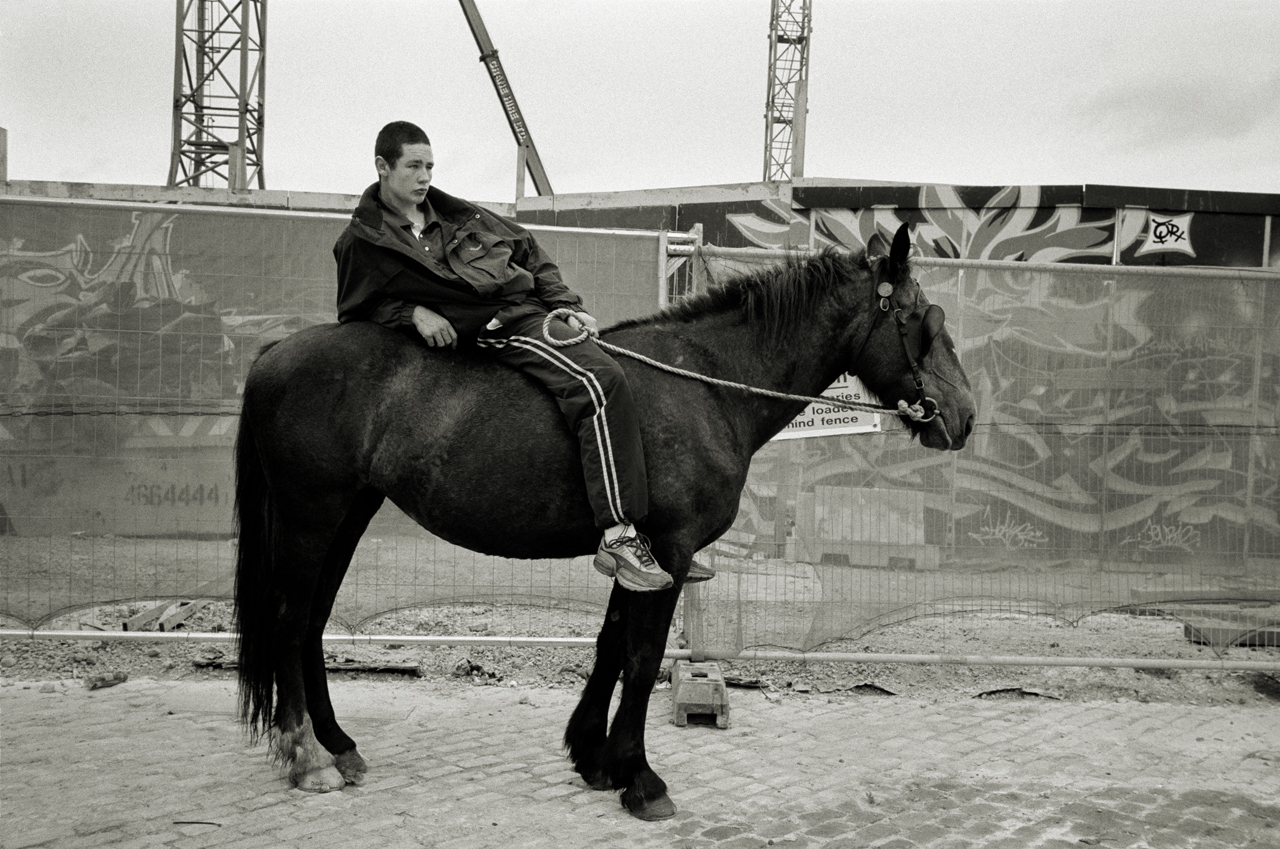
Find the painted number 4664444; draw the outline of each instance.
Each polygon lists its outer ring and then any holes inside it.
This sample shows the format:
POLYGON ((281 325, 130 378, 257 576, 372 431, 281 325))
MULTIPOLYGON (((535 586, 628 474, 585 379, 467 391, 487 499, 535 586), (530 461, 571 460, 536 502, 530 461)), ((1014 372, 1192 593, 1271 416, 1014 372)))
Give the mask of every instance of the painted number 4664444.
POLYGON ((215 505, 220 503, 221 494, 217 483, 207 486, 203 484, 154 483, 131 485, 126 492, 125 499, 126 503, 145 506, 159 507, 166 506, 192 506, 215 505))

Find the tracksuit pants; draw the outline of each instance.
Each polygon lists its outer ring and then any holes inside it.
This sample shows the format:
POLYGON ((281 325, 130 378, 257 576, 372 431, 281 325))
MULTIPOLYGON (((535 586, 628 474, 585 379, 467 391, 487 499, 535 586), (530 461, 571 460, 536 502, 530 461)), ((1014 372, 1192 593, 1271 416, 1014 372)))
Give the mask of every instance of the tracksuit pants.
MULTIPOLYGON (((648 509, 648 490, 643 451, 633 397, 625 376, 617 362, 590 339, 566 347, 556 348, 543 339, 544 314, 518 319, 495 330, 483 330, 476 342, 482 351, 538 380, 553 394, 569 426, 578 439, 588 495, 597 526, 602 529, 621 523, 643 521, 648 509)), ((554 339, 571 339, 579 333, 558 317, 551 322, 550 333, 554 339)))

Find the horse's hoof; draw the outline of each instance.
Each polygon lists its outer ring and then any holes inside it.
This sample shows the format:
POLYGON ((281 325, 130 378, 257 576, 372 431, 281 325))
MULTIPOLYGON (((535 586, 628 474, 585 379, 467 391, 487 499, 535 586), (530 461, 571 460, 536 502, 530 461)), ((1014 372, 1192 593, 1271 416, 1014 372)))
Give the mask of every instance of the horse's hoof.
POLYGON ((654 821, 672 818, 676 812, 676 807, 668 795, 664 793, 654 799, 639 801, 628 798, 628 793, 624 792, 622 796, 622 803, 633 816, 646 821, 654 821))
POLYGON ((367 762, 353 749, 335 757, 335 766, 347 783, 355 785, 361 784, 367 771, 367 762))
POLYGON ((333 765, 313 770, 302 775, 296 781, 296 787, 306 792, 323 793, 341 790, 346 782, 342 774, 333 765))

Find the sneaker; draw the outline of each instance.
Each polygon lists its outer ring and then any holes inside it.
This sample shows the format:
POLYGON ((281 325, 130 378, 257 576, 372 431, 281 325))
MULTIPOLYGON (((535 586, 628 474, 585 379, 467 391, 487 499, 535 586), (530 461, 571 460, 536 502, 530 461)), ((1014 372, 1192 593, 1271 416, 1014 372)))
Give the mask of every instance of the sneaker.
POLYGON ((716 576, 716 572, 713 568, 709 566, 694 560, 691 564, 688 574, 685 580, 686 584, 696 583, 710 580, 716 576))
POLYGON ((638 533, 628 536, 620 537, 611 542, 602 540, 592 563, 601 574, 613 578, 626 589, 639 592, 662 590, 673 586, 673 579, 658 566, 649 548, 648 541, 643 535, 638 533))

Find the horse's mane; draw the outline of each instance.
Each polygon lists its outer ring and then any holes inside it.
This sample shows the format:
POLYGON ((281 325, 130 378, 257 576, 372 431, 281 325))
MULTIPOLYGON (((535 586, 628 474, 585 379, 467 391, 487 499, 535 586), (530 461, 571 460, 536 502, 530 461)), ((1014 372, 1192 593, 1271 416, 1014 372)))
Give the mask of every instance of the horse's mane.
POLYGON ((813 316, 818 304, 836 287, 860 272, 868 272, 870 267, 865 250, 853 255, 835 248, 827 248, 812 255, 788 254, 783 264, 768 266, 733 275, 710 286, 706 291, 680 301, 651 316, 621 321, 610 329, 618 329, 672 322, 689 323, 704 317, 740 311, 746 321, 761 324, 764 339, 773 344, 781 344, 813 316))

